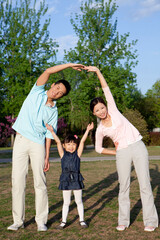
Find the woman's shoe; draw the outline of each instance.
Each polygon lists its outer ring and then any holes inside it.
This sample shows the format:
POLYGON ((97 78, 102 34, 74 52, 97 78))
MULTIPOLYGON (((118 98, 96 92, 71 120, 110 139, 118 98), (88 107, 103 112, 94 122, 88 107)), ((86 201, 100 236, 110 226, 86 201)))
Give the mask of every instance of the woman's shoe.
POLYGON ((65 228, 66 224, 65 222, 61 222, 61 224, 55 228, 61 230, 65 228))
POLYGON ((116 227, 116 230, 121 231, 123 231, 128 227, 124 225, 120 225, 116 227))
POLYGON ((144 229, 144 231, 151 232, 153 232, 155 229, 155 227, 151 226, 146 226, 144 229))
POLYGON ((79 223, 82 228, 88 228, 88 226, 86 222, 84 221, 80 221, 79 223))

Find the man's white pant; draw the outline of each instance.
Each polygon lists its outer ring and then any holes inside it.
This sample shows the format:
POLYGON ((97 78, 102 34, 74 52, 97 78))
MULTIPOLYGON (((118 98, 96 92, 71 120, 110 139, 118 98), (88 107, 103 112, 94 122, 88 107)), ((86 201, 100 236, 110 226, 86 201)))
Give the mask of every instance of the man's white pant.
POLYGON ((150 181, 149 167, 148 154, 147 150, 142 140, 137 142, 130 145, 126 148, 117 151, 116 158, 118 176, 120 185, 119 196, 119 210, 118 225, 124 225, 128 227, 130 223, 130 201, 129 197, 130 183, 131 165, 133 161, 139 184, 143 211, 143 220, 145 226, 149 226, 158 227, 158 217, 154 202, 150 181))
POLYGON ((12 170, 12 210, 14 223, 21 224, 24 222, 25 216, 25 199, 26 177, 28 172, 29 158, 30 160, 31 166, 33 173, 34 183, 35 195, 36 215, 35 219, 38 224, 46 224, 48 216, 48 200, 46 184, 46 179, 45 174, 43 170, 44 169, 45 151, 45 146, 34 142, 26 138, 19 134, 17 134, 15 140, 13 149, 12 170))

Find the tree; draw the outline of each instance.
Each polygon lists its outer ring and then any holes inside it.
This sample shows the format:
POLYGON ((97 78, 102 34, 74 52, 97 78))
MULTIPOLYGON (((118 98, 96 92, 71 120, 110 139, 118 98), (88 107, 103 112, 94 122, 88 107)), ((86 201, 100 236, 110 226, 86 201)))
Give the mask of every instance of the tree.
MULTIPOLYGON (((106 2, 103 0, 88 0, 81 4, 81 13, 71 17, 71 23, 78 38, 77 46, 69 51, 65 55, 65 60, 67 61, 83 63, 85 65, 94 65, 100 68, 109 85, 114 96, 119 109, 122 111, 127 107, 129 108, 133 106, 133 96, 136 89, 136 74, 132 73, 132 69, 137 63, 136 50, 133 49, 137 41, 132 41, 131 43, 127 43, 129 33, 120 36, 117 30, 117 19, 113 22, 112 18, 117 8, 115 1, 110 0, 106 2)), ((87 74, 83 72, 81 75, 74 75, 74 80, 72 74, 72 79, 73 90, 71 94, 74 96, 70 105, 70 119, 72 123, 73 119, 77 125, 85 126, 91 117, 89 113, 89 104, 91 99, 102 94, 99 82, 95 75, 91 73, 87 74), (76 115, 76 119, 72 118, 76 115)))
POLYGON ((152 114, 150 111, 150 114, 148 113, 149 114, 148 119, 148 123, 150 124, 150 128, 153 129, 155 127, 160 128, 160 80, 157 80, 153 86, 152 87, 152 88, 147 91, 146 96, 146 106, 150 104, 150 109, 152 110, 152 114))
POLYGON ((33 7, 30 8, 31 0, 17 0, 15 5, 13 6, 12 2, 8 0, 0 0, 0 46, 1 50, 0 61, 0 79, 1 85, 0 100, 2 103, 2 112, 3 116, 8 115, 17 116, 19 110, 24 100, 37 78, 45 68, 50 66, 51 59, 53 61, 56 54, 57 43, 52 40, 49 36, 48 27, 50 23, 50 19, 44 21, 42 26, 41 21, 48 9, 45 5, 45 1, 41 2, 39 10, 35 9, 36 0, 34 0, 33 7))
POLYGON ((153 85, 151 89, 149 89, 145 95, 143 95, 140 93, 135 95, 135 99, 134 108, 136 108, 142 114, 146 121, 148 126, 148 128, 151 132, 153 129, 153 128, 157 128, 160 127, 160 80, 157 80, 155 84, 153 85))
POLYGON ((136 110, 130 109, 126 109, 124 113, 123 114, 139 131, 142 136, 143 136, 143 140, 145 143, 145 144, 149 143, 149 135, 147 127, 147 124, 145 120, 139 111, 135 109, 136 110))

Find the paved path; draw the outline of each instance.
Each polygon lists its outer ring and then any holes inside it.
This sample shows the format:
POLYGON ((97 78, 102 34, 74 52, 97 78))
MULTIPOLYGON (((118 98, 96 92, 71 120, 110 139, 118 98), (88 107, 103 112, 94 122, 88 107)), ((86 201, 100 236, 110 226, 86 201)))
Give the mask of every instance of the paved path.
MULTIPOLYGON (((116 160, 115 156, 107 156, 101 157, 101 156, 99 157, 81 157, 81 161, 96 161, 111 160, 116 160)), ((12 159, 10 158, 6 159, 0 159, 0 163, 7 163, 12 162, 12 159)), ((149 160, 160 160, 160 156, 149 156, 149 160)), ((50 162, 60 162, 60 158, 50 158, 50 160, 49 158, 50 162)))

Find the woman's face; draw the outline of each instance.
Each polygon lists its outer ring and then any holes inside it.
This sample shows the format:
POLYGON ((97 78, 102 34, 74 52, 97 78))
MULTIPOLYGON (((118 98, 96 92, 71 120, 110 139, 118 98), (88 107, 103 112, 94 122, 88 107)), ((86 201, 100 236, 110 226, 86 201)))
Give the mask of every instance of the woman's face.
POLYGON ((101 119, 105 119, 107 116, 107 112, 108 114, 107 108, 104 104, 99 102, 100 103, 98 103, 94 106, 93 113, 94 115, 101 119))

